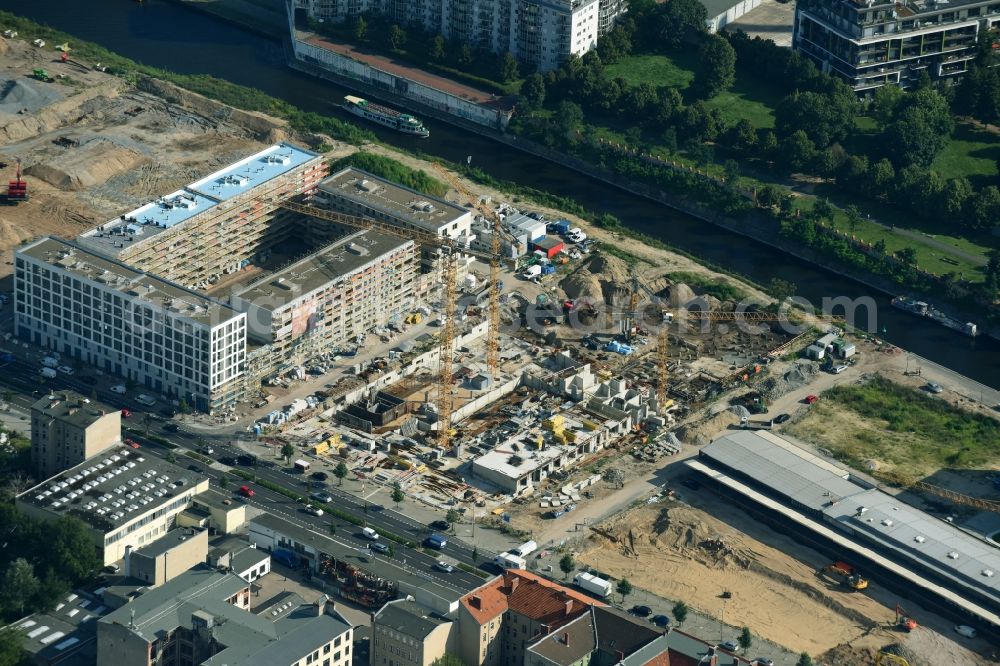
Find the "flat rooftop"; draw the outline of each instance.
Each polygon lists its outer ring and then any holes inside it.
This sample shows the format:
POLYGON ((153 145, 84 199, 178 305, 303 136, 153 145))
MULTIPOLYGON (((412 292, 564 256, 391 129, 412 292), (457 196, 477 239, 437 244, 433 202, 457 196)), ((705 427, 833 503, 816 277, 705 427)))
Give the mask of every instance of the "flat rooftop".
POLYGON ((176 527, 167 532, 155 541, 136 550, 135 553, 151 559, 154 559, 168 552, 197 534, 201 530, 188 527, 176 527))
POLYGON ((719 438, 701 449, 700 456, 748 477, 777 493, 813 510, 820 510, 840 500, 862 492, 868 488, 849 480, 850 471, 806 451, 771 433, 758 431, 736 431, 719 438))
POLYGON ((146 456, 140 451, 123 446, 106 452, 59 474, 19 495, 16 500, 60 516, 75 516, 96 529, 109 532, 171 501, 177 496, 200 484, 207 486, 207 477, 179 467, 154 456, 146 456))
POLYGON ((237 293, 237 298, 257 304, 270 310, 275 310, 332 282, 363 270, 376 263, 384 256, 413 245, 413 241, 377 231, 358 231, 338 240, 292 264, 249 285, 237 293))
POLYGON ((327 192, 367 206, 426 231, 437 234, 440 228, 470 214, 469 210, 446 201, 397 184, 360 169, 348 167, 328 177, 319 186, 320 192, 327 192))
POLYGON ((17 254, 31 257, 62 269, 130 297, 136 297, 162 311, 202 324, 217 324, 241 315, 237 311, 225 304, 192 291, 181 286, 130 267, 113 259, 94 253, 75 243, 51 237, 46 237, 18 249, 17 254))
POLYGON ((78 592, 70 592, 59 599, 51 611, 44 613, 35 613, 11 625, 10 629, 21 633, 25 652, 39 660, 39 663, 80 664, 95 664, 96 650, 94 643, 96 635, 96 620, 108 612, 108 608, 95 599, 78 592))
POLYGON ((222 202, 246 192, 268 181, 284 174, 318 157, 318 153, 307 150, 288 143, 282 143, 270 147, 224 168, 188 185, 185 190, 222 202))
POLYGON ((82 429, 86 428, 104 416, 119 410, 102 403, 85 397, 77 393, 69 391, 54 391, 35 402, 32 406, 32 411, 42 415, 82 429))
POLYGON ((561 446, 548 445, 539 451, 535 446, 523 441, 532 434, 528 432, 527 437, 523 434, 511 439, 485 454, 474 460, 474 466, 494 471, 513 480, 524 476, 552 461, 560 458, 568 452, 561 446), (517 449, 512 448, 516 445, 517 449))
POLYGON ((877 489, 871 489, 838 502, 824 511, 826 519, 841 528, 850 530, 898 553, 905 558, 918 560, 924 565, 945 575, 953 577, 978 590, 1000 605, 1000 549, 983 539, 979 539, 947 522, 929 515, 877 489))
POLYGON ((208 211, 225 201, 292 170, 319 156, 317 154, 286 142, 272 146, 222 169, 180 189, 141 206, 80 235, 77 240, 82 245, 108 256, 118 256, 131 245, 142 242, 208 211))

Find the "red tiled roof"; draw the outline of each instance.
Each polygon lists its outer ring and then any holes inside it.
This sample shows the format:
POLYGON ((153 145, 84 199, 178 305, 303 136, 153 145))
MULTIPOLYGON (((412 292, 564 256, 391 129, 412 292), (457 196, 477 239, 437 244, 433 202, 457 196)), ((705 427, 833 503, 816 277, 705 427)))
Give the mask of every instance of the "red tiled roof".
POLYGON ((506 570, 502 576, 462 598, 460 602, 473 617, 481 624, 497 617, 509 609, 543 623, 557 626, 577 617, 591 605, 603 606, 606 605, 572 589, 550 581, 542 577, 524 570, 506 570))

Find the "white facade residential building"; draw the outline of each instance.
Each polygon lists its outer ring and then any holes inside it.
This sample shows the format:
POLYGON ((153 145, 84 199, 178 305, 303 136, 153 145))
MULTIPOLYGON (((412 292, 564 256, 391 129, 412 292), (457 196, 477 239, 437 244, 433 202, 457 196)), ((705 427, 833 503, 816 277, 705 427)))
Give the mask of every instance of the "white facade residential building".
POLYGON ((598 38, 612 27, 615 19, 627 9, 624 0, 292 0, 295 8, 303 9, 311 18, 341 22, 366 12, 379 13, 402 25, 417 25, 431 33, 439 33, 449 40, 497 53, 510 52, 521 62, 540 71, 554 70, 572 54, 582 55, 594 47, 598 38))

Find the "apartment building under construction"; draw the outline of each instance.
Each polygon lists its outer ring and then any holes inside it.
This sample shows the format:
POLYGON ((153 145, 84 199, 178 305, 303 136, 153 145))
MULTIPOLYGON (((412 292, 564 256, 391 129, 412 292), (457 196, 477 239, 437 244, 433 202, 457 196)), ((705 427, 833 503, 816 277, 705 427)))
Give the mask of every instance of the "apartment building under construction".
MULTIPOLYGON (((212 412, 229 410, 242 400, 252 398, 263 380, 286 366, 348 342, 375 327, 389 323, 415 305, 418 289, 418 247, 401 228, 399 237, 374 230, 362 231, 280 208, 281 201, 297 195, 314 196, 328 169, 318 154, 282 142, 68 241, 47 237, 18 248, 15 257, 15 330, 20 337, 97 367, 145 389, 186 401, 195 408, 212 412)), ((469 211, 436 201, 426 207, 449 206, 444 218, 468 231, 469 211)), ((373 218, 375 210, 352 211, 373 218)), ((387 182, 382 189, 399 188, 387 182)))

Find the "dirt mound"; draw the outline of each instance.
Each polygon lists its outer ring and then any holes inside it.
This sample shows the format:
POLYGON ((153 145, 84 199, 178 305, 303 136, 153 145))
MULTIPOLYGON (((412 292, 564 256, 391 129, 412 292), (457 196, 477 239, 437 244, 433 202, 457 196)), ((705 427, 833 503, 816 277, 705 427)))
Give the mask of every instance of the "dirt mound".
POLYGON ((841 644, 830 650, 829 650, 819 657, 819 663, 831 666, 875 666, 876 650, 869 648, 865 648, 853 647, 848 644, 841 644))
POLYGON ((61 99, 62 95, 50 85, 25 78, 0 81, 0 113, 15 114, 23 110, 32 113, 61 99))
POLYGON ((780 377, 769 377, 761 382, 758 389, 762 396, 769 401, 773 401, 786 393, 806 385, 812 381, 818 372, 818 366, 810 361, 800 360, 780 377))
POLYGON ((739 422, 739 416, 728 409, 695 423, 683 426, 676 433, 678 438, 684 443, 697 446, 708 444, 716 435, 739 422))
MULTIPOLYGON (((586 297, 601 299, 608 304, 628 302, 633 286, 631 268, 626 262, 616 257, 598 252, 585 259, 576 270, 564 279, 560 284, 568 297, 574 299, 586 297)), ((640 270, 640 278, 644 286, 654 293, 658 293, 667 287, 667 280, 663 277, 652 279, 644 276, 640 270)), ((647 298, 648 294, 643 290, 642 297, 647 298)))
POLYGON ((145 157, 131 150, 119 146, 109 141, 99 139, 87 143, 80 147, 71 149, 56 158, 35 164, 26 169, 26 173, 41 179, 62 190, 77 191, 102 184, 115 175, 130 170, 147 161, 145 157))
POLYGON ((684 305, 697 298, 696 294, 686 283, 676 283, 669 288, 669 298, 671 306, 676 308, 684 305))

